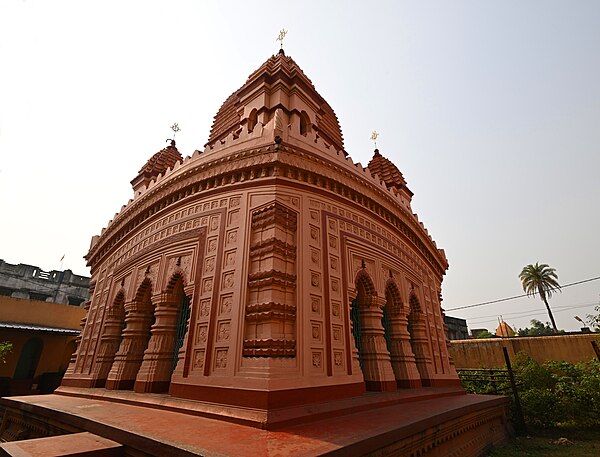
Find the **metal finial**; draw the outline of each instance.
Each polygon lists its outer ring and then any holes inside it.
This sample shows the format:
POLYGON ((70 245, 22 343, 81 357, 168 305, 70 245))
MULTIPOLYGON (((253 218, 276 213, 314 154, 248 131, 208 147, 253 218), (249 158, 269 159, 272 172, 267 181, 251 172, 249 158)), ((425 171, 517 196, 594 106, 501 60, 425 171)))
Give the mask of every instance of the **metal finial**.
POLYGON ((277 38, 276 41, 280 41, 281 47, 280 47, 282 50, 283 46, 283 41, 288 31, 284 29, 281 29, 277 38))
POLYGON ((177 122, 176 122, 170 127, 173 132, 174 132, 173 139, 175 139, 175 134, 181 130, 177 122))
POLYGON ((373 131, 371 135, 370 139, 374 141, 374 145, 376 149, 377 147, 376 141, 379 135, 379 133, 375 131, 373 131))

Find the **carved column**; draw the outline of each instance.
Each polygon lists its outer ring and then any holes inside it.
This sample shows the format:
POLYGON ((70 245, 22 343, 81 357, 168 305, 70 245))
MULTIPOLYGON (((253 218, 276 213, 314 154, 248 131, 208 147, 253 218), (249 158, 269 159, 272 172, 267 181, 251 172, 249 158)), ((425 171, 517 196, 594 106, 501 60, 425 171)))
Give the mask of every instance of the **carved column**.
POLYGON ((423 386, 431 386, 431 377, 430 373, 432 362, 430 349, 426 329, 426 325, 425 321, 420 313, 411 313, 409 324, 409 330, 411 338, 411 344, 415 357, 415 362, 421 378, 421 382, 423 386))
MULTIPOLYGON (((360 338, 360 327, 356 330, 354 321, 352 317, 352 313, 355 312, 361 313, 359 309, 354 310, 354 308, 359 306, 353 299, 350 303, 349 310, 350 316, 349 320, 350 324, 350 336, 351 334, 350 342, 352 358, 352 373, 361 373, 361 369, 359 355, 359 351, 357 346, 355 336, 357 332, 359 333, 358 338, 360 338)), ((351 289, 347 292, 349 297, 357 295, 354 289, 351 289)))
POLYGON ((389 331, 391 342, 391 362, 398 387, 405 388, 418 388, 422 386, 419 372, 416 363, 415 356, 412 351, 408 329, 408 319, 405 313, 402 313, 401 309, 389 307, 389 319, 390 327, 389 331))
POLYGON ((296 356, 296 248, 297 213, 276 201, 263 208, 252 213, 250 260, 248 280, 248 296, 245 308, 245 328, 243 346, 243 357, 268 357, 275 358, 296 356))
POLYGON ((152 309, 140 302, 133 301, 125 305, 126 318, 125 319, 126 326, 123 332, 123 337, 118 351, 113 364, 106 381, 106 388, 113 390, 129 390, 133 388, 138 371, 143 359, 143 354, 147 347, 150 334, 150 327, 152 319, 152 309))
POLYGON ((361 355, 362 367, 365 379, 366 386, 368 390, 384 391, 396 390, 396 380, 392 369, 390 355, 388 351, 383 328, 382 323, 384 300, 379 299, 375 296, 370 296, 365 299, 366 303, 359 303, 362 329, 360 337, 361 345, 361 355))
POLYGON ((92 374, 93 376, 92 387, 104 387, 109 373, 115 359, 115 355, 120 345, 123 328, 124 313, 122 308, 119 310, 112 306, 107 315, 95 363, 92 374))
POLYGON ((173 369, 175 338, 179 307, 174 298, 166 294, 162 294, 156 299, 157 303, 155 311, 155 322, 151 329, 151 337, 135 382, 134 388, 135 392, 167 392, 173 369))
MULTIPOLYGON (((76 370, 76 365, 78 354, 80 347, 83 333, 87 319, 87 317, 91 303, 91 299, 84 303, 84 308, 86 313, 80 322, 81 331, 75 339, 76 344, 76 348, 71 356, 70 360, 69 365, 65 373, 64 378, 68 378, 75 374, 76 370)), ((92 297, 94 291, 95 283, 90 284, 90 297, 92 297)))

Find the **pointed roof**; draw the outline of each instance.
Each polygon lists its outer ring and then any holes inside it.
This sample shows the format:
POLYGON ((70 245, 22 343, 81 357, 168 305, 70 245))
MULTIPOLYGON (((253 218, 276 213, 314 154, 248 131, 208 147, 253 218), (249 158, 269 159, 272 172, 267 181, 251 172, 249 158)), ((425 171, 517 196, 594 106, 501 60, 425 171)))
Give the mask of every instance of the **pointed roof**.
POLYGON ((172 168, 178 161, 182 160, 182 156, 177 149, 174 140, 171 140, 171 144, 153 155, 139 171, 138 173, 153 177, 165 172, 168 168, 172 168))
MULTIPOLYGON (((396 188, 399 190, 403 188, 408 190, 406 182, 404 179, 402 174, 396 166, 389 160, 381 155, 378 149, 375 149, 373 157, 367 167, 371 172, 373 174, 377 174, 381 180, 383 180, 388 188, 396 188)), ((411 195, 412 197, 412 192, 409 191, 411 195)))
POLYGON ((504 321, 502 320, 495 332, 496 336, 507 337, 511 337, 515 335, 515 332, 510 325, 509 325, 504 321))
POLYGON ((244 85, 228 97, 215 116, 207 144, 220 140, 239 129, 242 118, 244 105, 247 101, 255 98, 256 93, 266 92, 268 101, 262 109, 273 111, 277 108, 282 108, 289 112, 301 110, 291 100, 296 93, 301 93, 301 98, 309 97, 310 101, 314 104, 316 113, 315 121, 312 126, 325 141, 335 146, 337 150, 343 151, 343 137, 337 116, 331 107, 318 93, 310 80, 291 57, 286 56, 282 48, 278 53, 272 56, 250 75, 244 85), (281 90, 285 93, 286 97, 273 96, 281 90))
POLYGON ((177 149, 174 140, 171 140, 171 144, 153 155, 139 171, 137 176, 131 182, 131 183, 135 190, 140 184, 147 184, 152 179, 166 172, 168 168, 173 168, 176 163, 182 160, 182 156, 177 149))

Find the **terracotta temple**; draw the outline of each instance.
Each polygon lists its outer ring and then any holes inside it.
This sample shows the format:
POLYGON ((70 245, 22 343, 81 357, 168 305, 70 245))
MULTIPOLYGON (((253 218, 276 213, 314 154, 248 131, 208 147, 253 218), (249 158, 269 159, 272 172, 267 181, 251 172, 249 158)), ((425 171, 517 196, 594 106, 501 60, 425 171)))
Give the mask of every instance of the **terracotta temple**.
MULTIPOLYGON (((412 193, 399 169, 376 149, 367 167, 353 162, 346 152, 337 116, 293 59, 280 50, 251 74, 244 85, 227 98, 217 113, 205 148, 183 159, 174 142, 151 157, 132 181, 133 197, 92 241, 86 258, 91 269, 90 300, 75 353, 59 390, 36 406, 39 423, 53 411, 66 411, 70 402, 143 407, 149 414, 179 414, 191 421, 207 419, 257 435, 286 427, 303 426, 363 412, 382 417, 382 409, 411 421, 428 408, 433 412, 418 429, 364 445, 351 440, 335 449, 361 456, 379 450, 377 455, 414 455, 392 453, 408 443, 423 455, 452 455, 442 449, 463 449, 459 455, 475 455, 507 435, 505 400, 468 396, 462 390, 449 352, 441 305, 441 283, 449 262, 411 208, 412 193), (416 446, 413 434, 442 427, 441 423, 450 424, 444 438, 427 438, 416 446)), ((71 424, 70 432, 92 432, 135 449, 133 438, 121 439, 64 417, 58 422, 71 424)), ((209 443, 218 435, 199 439, 205 454, 242 455, 209 443)), ((303 454, 291 450, 263 455, 317 455, 327 452, 310 448, 303 454)), ((83 405, 77 414, 79 421, 86 413, 83 405)), ((262 455, 248 448, 248 455, 262 455)))

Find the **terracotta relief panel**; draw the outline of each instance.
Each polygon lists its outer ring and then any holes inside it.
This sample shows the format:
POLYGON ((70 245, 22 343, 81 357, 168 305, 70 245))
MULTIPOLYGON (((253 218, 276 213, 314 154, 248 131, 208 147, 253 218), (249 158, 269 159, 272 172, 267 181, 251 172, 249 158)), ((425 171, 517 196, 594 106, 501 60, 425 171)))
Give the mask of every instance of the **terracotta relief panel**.
POLYGON ((322 306, 321 305, 321 297, 315 295, 311 295, 311 311, 312 313, 320 315, 322 306))
POLYGON ((219 309, 219 314, 222 316, 230 315, 232 310, 233 302, 233 297, 230 293, 230 295, 226 295, 222 297, 221 296, 221 301, 219 309))

